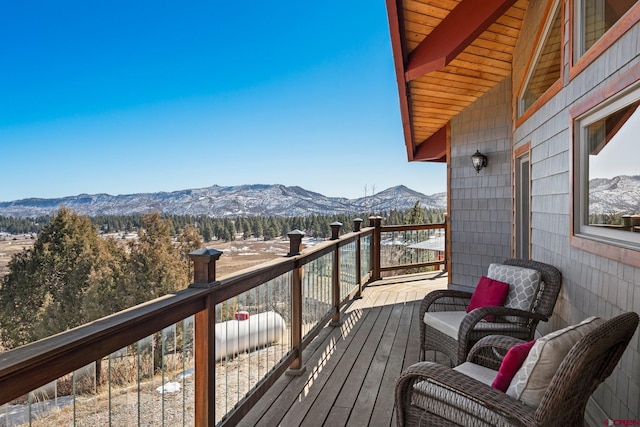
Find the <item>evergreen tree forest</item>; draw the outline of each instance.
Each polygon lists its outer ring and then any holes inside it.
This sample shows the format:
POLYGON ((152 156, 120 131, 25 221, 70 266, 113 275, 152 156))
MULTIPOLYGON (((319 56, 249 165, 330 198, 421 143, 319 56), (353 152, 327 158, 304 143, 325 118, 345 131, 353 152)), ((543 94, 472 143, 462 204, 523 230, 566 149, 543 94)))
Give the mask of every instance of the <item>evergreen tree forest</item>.
POLYGON ((4 347, 13 348, 71 328, 174 291, 187 287, 191 275, 187 258, 188 252, 203 246, 198 234, 189 224, 178 231, 177 243, 170 233, 170 222, 162 218, 158 213, 141 216, 137 238, 125 242, 99 236, 97 228, 88 217, 81 216, 63 207, 40 231, 33 247, 13 255, 8 266, 9 273, 0 280, 0 339, 4 347))
MULTIPOLYGON (((336 221, 343 223, 342 233, 352 231, 353 219, 359 217, 365 219, 363 226, 369 225, 367 219, 371 214, 362 213, 355 215, 310 215, 302 217, 259 216, 224 218, 215 218, 206 216, 174 215, 159 214, 161 219, 168 222, 170 236, 175 237, 188 226, 196 228, 206 243, 213 240, 229 241, 238 238, 257 238, 267 240, 279 237, 286 237, 288 232, 298 229, 310 237, 327 238, 331 235, 330 224, 336 221)), ((413 208, 403 211, 393 210, 379 214, 383 219, 383 224, 392 225, 418 223, 440 223, 444 221, 444 209, 421 208, 418 201, 413 208)), ((128 215, 124 216, 97 216, 88 218, 101 234, 114 233, 133 233, 141 228, 144 215, 128 215)), ((52 217, 48 216, 33 218, 20 218, 0 216, 0 232, 12 234, 37 234, 52 221, 52 217)))
MULTIPOLYGON (((0 279, 0 343, 7 348, 13 348, 77 326, 188 286, 191 276, 188 253, 213 240, 227 241, 250 238, 268 240, 286 236, 288 232, 298 229, 313 237, 328 238, 331 234, 330 223, 337 221, 342 222, 342 233, 351 232, 355 216, 337 215, 311 215, 303 217, 260 217, 213 218, 205 216, 175 216, 156 213, 142 215, 87 217, 63 207, 52 217, 22 218, 0 217, 0 232, 15 234, 32 233, 37 236, 33 246, 14 255, 8 265, 8 274, 0 279), (127 233, 137 233, 137 239, 124 239, 127 233)), ((423 209, 418 203, 408 211, 391 211, 383 215, 383 224, 442 223, 445 215, 442 210, 423 209)), ((366 225, 368 215, 362 214, 366 225)))

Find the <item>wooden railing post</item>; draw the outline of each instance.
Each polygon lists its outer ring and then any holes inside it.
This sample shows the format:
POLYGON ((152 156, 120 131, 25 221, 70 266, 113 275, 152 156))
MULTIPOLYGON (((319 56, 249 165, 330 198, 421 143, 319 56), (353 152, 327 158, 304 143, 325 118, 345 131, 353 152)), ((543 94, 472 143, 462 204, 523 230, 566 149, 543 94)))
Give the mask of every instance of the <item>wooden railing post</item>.
POLYGON ((343 224, 337 221, 330 224, 332 234, 331 239, 331 240, 335 240, 339 238, 340 232, 340 230, 343 224))
POLYGON ((208 287, 215 282, 216 276, 216 261, 219 259, 223 252, 218 250, 205 247, 191 252, 188 255, 194 264, 193 279, 193 283, 190 287, 204 288, 208 287))
POLYGON ((372 276, 371 280, 373 281, 381 279, 380 268, 381 264, 380 260, 381 244, 381 227, 382 217, 378 216, 369 217, 370 226, 374 227, 373 239, 372 244, 372 276))
MULTIPOLYGON (((297 262, 292 272, 292 284, 291 282, 292 305, 291 341, 293 349, 295 349, 297 355, 286 372, 287 375, 299 376, 305 372, 306 368, 303 363, 302 355, 303 351, 302 344, 302 311, 303 301, 302 292, 303 268, 297 262)), ((292 257, 300 254, 302 249, 302 239, 305 233, 296 229, 287 234, 290 240, 290 250, 287 256, 292 257)))
POLYGON ((206 309, 197 313, 195 316, 194 347, 195 346, 194 362, 195 414, 194 425, 197 427, 211 427, 215 426, 215 325, 215 303, 213 295, 209 295, 206 300, 206 309))
MULTIPOLYGON (((333 267, 332 287, 333 315, 330 324, 333 326, 341 325, 340 314, 341 287, 340 256, 340 248, 337 243, 334 248, 333 267)), ((336 221, 330 224, 332 231, 332 240, 339 240, 340 230, 342 223, 336 221)))
POLYGON ((305 233, 300 230, 296 229, 287 234, 290 241, 290 252, 286 255, 290 257, 301 254, 302 249, 302 238, 304 237, 305 233))
MULTIPOLYGON (((362 298, 362 282, 361 247, 361 234, 356 241, 356 259, 355 263, 357 283, 358 287, 358 291, 354 297, 354 299, 358 299, 362 298)), ((354 232, 360 232, 363 220, 362 218, 357 218, 353 220, 354 222, 354 232)))
MULTIPOLYGON (((194 423, 196 427, 215 427, 215 302, 213 294, 209 294, 206 299, 205 309, 195 315, 194 333, 195 337, 194 349, 195 389, 195 416, 194 423)), ((215 285, 215 264, 223 252, 214 249, 202 248, 188 254, 194 264, 194 281, 190 288, 207 288, 215 285)))

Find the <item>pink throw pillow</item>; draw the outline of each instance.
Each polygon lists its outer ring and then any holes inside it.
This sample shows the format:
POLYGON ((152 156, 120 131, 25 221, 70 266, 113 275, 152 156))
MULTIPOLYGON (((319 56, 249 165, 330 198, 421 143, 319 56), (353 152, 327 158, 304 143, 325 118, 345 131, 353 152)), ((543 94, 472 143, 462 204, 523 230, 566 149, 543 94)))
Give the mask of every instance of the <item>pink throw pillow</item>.
POLYGON ((535 340, 519 344, 509 349, 502 362, 497 375, 491 386, 496 389, 505 392, 508 388, 513 378, 524 362, 528 355, 532 347, 535 343, 535 340))
MULTIPOLYGON (((465 312, 470 312, 476 308, 488 306, 502 306, 508 295, 510 284, 494 280, 484 276, 482 276, 479 281, 467 307, 465 312)), ((490 321, 494 321, 496 316, 486 316, 485 320, 490 321)))

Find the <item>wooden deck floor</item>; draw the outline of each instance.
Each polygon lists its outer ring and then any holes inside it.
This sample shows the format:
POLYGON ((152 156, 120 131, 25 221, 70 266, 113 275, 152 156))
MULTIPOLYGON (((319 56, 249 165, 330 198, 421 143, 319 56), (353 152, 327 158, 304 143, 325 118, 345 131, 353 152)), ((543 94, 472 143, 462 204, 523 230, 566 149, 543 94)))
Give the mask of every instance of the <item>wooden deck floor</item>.
POLYGON ((440 272, 436 274, 403 276, 399 278, 385 279, 367 287, 363 292, 363 298, 353 302, 343 310, 343 324, 339 327, 326 327, 304 352, 303 358, 307 371, 301 376, 295 377, 283 375, 239 424, 243 426, 388 426, 395 425, 394 406, 394 388, 396 380, 403 369, 418 361, 419 347, 419 307, 422 297, 431 290, 446 288, 447 274, 440 272))

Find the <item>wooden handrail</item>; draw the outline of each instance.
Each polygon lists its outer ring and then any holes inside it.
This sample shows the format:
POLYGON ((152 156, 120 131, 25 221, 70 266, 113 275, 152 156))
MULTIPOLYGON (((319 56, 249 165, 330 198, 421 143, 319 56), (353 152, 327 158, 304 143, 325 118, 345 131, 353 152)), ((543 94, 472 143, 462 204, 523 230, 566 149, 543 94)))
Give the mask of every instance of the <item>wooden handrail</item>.
MULTIPOLYGON (((241 294, 289 272, 293 272, 294 281, 300 281, 301 272, 305 265, 332 252, 339 254, 339 248, 356 241, 356 273, 357 287, 349 297, 360 294, 363 286, 362 274, 360 253, 362 237, 371 236, 371 280, 376 280, 380 272, 380 232, 389 232, 446 228, 444 224, 381 226, 379 217, 373 217, 372 227, 359 229, 359 223, 355 231, 295 253, 226 276, 215 280, 215 266, 210 266, 199 275, 213 281, 202 287, 192 287, 145 303, 50 337, 0 354, 0 406, 61 377, 191 316, 196 314, 196 353, 205 358, 196 363, 198 388, 203 390, 202 394, 196 393, 196 425, 213 425, 215 417, 213 411, 215 407, 213 374, 211 369, 197 371, 197 366, 213 365, 214 344, 215 305, 241 294)), ((292 325, 295 335, 293 351, 284 361, 296 368, 303 369, 301 357, 303 348, 312 338, 308 336, 303 340, 298 326, 292 325)), ((301 318, 301 299, 298 295, 294 302, 300 304, 293 318, 301 318)), ((332 300, 337 309, 346 303, 338 297, 332 300)), ((274 379, 268 379, 261 383, 260 389, 265 390, 274 379)), ((333 320, 339 320, 339 313, 333 312, 333 320)), ((340 278, 339 272, 334 271, 334 281, 340 278)), ((323 325, 317 325, 312 332, 317 333, 323 325)), ((339 286, 334 286, 334 292, 339 292, 339 286)), ((336 271, 341 263, 336 262, 336 271)), ((279 367, 275 373, 283 372, 279 367)))
POLYGON ((446 223, 433 223, 431 224, 420 224, 398 225, 385 225, 381 226, 381 232, 395 232, 416 231, 434 229, 446 229, 446 223))
POLYGON ((0 405, 8 402, 69 373, 182 320, 204 310, 209 296, 213 297, 214 304, 233 297, 294 269, 297 265, 302 266, 334 250, 335 245, 342 246, 372 233, 371 227, 339 237, 337 240, 324 242, 306 250, 299 255, 275 260, 226 276, 208 289, 189 288, 153 300, 75 328, 18 348, 0 354, 0 405))
POLYGON ((58 378, 84 366, 204 309, 207 291, 198 289, 186 289, 176 293, 165 296, 44 339, 0 354, 0 404, 4 404, 58 378))

